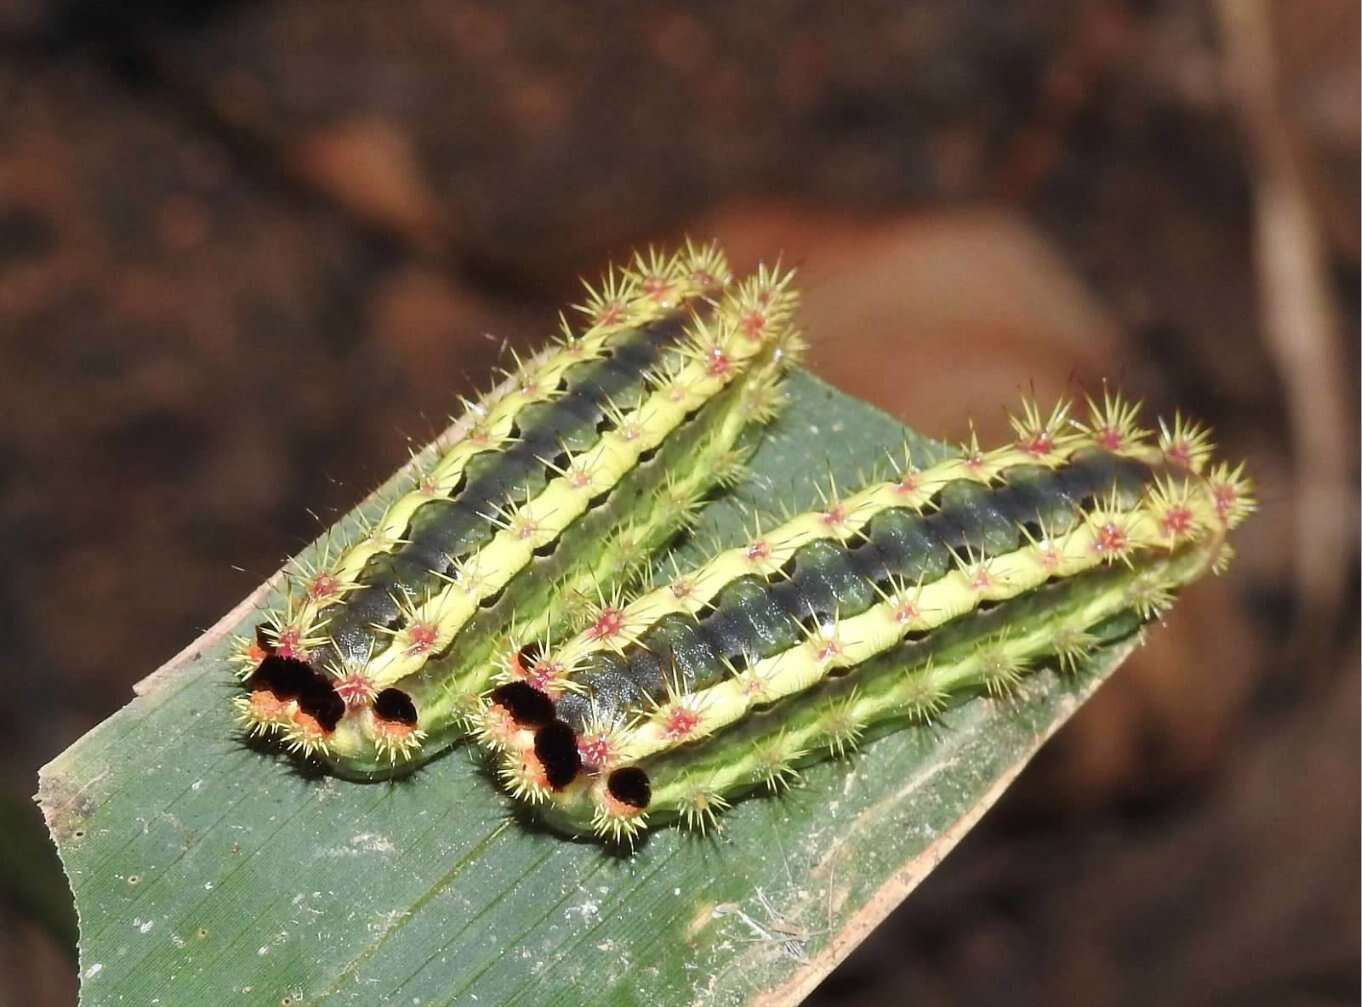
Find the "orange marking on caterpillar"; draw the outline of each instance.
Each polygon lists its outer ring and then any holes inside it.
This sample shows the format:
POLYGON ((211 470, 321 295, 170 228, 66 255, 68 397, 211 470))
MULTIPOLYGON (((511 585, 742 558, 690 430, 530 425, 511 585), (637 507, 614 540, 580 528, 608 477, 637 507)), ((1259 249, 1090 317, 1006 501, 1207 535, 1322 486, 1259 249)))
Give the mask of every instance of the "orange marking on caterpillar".
POLYGON ((508 709, 494 702, 483 712, 481 720, 481 736, 495 748, 511 748, 521 729, 508 709))
POLYGON ((307 651, 301 646, 301 631, 296 627, 287 627, 279 632, 274 650, 274 653, 281 657, 302 660, 306 658, 307 651))
POLYGON ((1180 538, 1190 533, 1194 526, 1194 516, 1188 507, 1180 505, 1169 506, 1160 519, 1160 526, 1165 533, 1174 538, 1180 538))
POLYGON ((664 723, 664 732, 667 737, 674 740, 684 739, 692 734, 698 726, 701 720, 700 714, 681 705, 675 705, 668 711, 664 723))
POLYGON ((1027 441, 1019 445, 1020 449, 1025 453, 1033 457, 1040 458, 1047 456, 1053 452, 1055 445, 1052 435, 1046 429, 1038 432, 1027 441))
POLYGON ((600 614, 587 632, 587 636, 591 639, 608 639, 619 634, 623 628, 623 611, 617 607, 606 607, 600 614))
POLYGON ((1114 522, 1109 522, 1103 524, 1096 533, 1093 549, 1098 554, 1109 558, 1118 556, 1124 552, 1128 545, 1128 539, 1123 529, 1114 522))
POLYGON ((249 694, 249 702, 252 714, 262 721, 272 721, 276 722, 285 718, 288 712, 290 700, 281 700, 269 689, 256 689, 249 694))
POLYGON ((913 601, 906 599, 900 599, 894 607, 893 616, 894 621, 899 624, 904 624, 920 618, 921 613, 918 607, 913 601))
POLYGON ((564 678, 565 667, 559 662, 554 660, 540 660, 524 675, 525 681, 544 692, 553 693, 558 691, 558 682, 564 678))
POLYGON ((1059 567, 1061 560, 1061 556, 1059 551, 1053 543, 1047 543, 1039 549, 1037 555, 1044 570, 1051 571, 1055 570, 1059 567))
POLYGON ((1103 449, 1112 452, 1120 452, 1125 445, 1125 439, 1121 431, 1114 426, 1108 425, 1094 432, 1093 437, 1095 443, 1103 449))
POLYGON ((706 373, 713 377, 719 377, 725 375, 731 368, 731 362, 728 356, 720 346, 712 346, 706 354, 706 373))
POLYGON ((324 729, 321 724, 314 716, 299 708, 292 714, 292 720, 301 730, 304 734, 317 743, 323 743, 332 733, 324 729))
POLYGON ((334 688, 348 709, 352 709, 366 706, 373 701, 376 691, 370 681, 361 674, 357 673, 352 673, 335 682, 334 688))
POLYGON ((1192 468, 1192 446, 1189 440, 1182 439, 1170 443, 1164 451, 1164 455, 1167 461, 1179 467, 1186 469, 1192 468))
POLYGON ((374 721, 375 730, 400 747, 419 731, 416 725, 375 716, 374 721))
POLYGON ((826 636, 814 651, 818 661, 825 663, 839 656, 842 652, 842 647, 839 640, 834 636, 826 636))
POLYGON ((605 734, 594 734, 581 736, 578 741, 578 751, 584 765, 593 770, 605 769, 613 766, 615 759, 614 748, 605 734))
POLYGON ((409 657, 430 652, 438 638, 438 628, 433 622, 415 622, 404 632, 407 642, 405 652, 409 657))
POLYGON ((653 274, 642 280, 641 287, 642 291, 657 303, 662 304, 666 301, 673 287, 673 283, 664 276, 653 274))
POLYGON ((331 573, 323 571, 318 573, 308 581, 306 589, 309 598, 314 601, 321 601, 333 597, 338 593, 340 586, 338 579, 331 573))

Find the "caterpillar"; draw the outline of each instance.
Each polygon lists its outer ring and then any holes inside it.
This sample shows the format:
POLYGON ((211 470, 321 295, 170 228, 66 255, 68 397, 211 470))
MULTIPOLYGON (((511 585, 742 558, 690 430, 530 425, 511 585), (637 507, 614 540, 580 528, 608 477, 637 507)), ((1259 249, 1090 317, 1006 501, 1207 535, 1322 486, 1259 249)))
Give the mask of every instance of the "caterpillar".
POLYGON ((1043 662, 1072 673, 1095 647, 1128 635, 1169 608, 1177 591, 1209 570, 1221 572, 1233 556, 1226 535, 1255 509, 1252 487, 1242 468, 1212 461, 1210 431, 1179 416, 1152 433, 1139 427, 1138 407, 1108 392, 1079 418, 1068 401, 1046 413, 1030 402, 1013 419, 1014 441, 986 452, 972 435, 957 456, 919 469, 908 454, 889 477, 845 494, 830 486, 821 510, 793 516, 622 604, 602 606, 575 636, 506 665, 478 716, 477 737, 494 758, 505 787, 562 832, 629 843, 650 824, 673 821, 705 830, 741 795, 786 788, 809 762, 843 754, 876 733, 931 722, 957 695, 1007 696, 1028 670, 1043 662))
POLYGON ((780 377, 802 348, 793 317, 797 299, 789 271, 764 266, 737 282, 718 246, 687 244, 673 255, 643 254, 587 291, 582 332, 567 323, 551 346, 515 367, 492 393, 467 405, 462 435, 420 454, 406 489, 348 540, 333 542, 319 560, 289 567, 278 603, 265 612, 253 635, 236 640, 231 659, 245 688, 232 702, 247 734, 269 738, 347 778, 374 779, 405 772, 458 741, 475 721, 494 674, 530 640, 562 638, 589 612, 590 601, 624 589, 663 545, 688 524, 705 494, 739 476, 755 430, 780 408, 780 377))

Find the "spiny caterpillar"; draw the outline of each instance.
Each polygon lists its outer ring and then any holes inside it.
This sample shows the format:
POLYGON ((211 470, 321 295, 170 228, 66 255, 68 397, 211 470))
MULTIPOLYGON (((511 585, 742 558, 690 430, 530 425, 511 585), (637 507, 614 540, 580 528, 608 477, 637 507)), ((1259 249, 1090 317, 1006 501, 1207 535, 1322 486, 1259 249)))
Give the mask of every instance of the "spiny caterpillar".
POLYGON ((320 760, 338 775, 367 780, 407 770, 458 740, 475 717, 499 667, 514 667, 524 640, 563 638, 576 628, 592 600, 622 590, 692 517, 707 492, 736 478, 753 443, 752 429, 771 419, 780 404, 779 378, 800 351, 790 273, 764 267, 736 282, 718 247, 688 245, 674 256, 638 256, 628 268, 611 271, 582 307, 589 325, 578 333, 564 319, 558 340, 520 365, 480 402, 468 403, 464 436, 429 451, 405 490, 350 541, 333 544, 319 561, 292 568, 278 606, 267 612, 253 637, 238 639, 233 659, 247 690, 234 700, 239 719, 250 734, 278 737, 289 749, 320 760))
POLYGON ((500 762, 500 775, 512 794, 541 807, 545 820, 562 831, 630 842, 646 824, 677 819, 702 830, 744 792, 787 787, 810 761, 844 753, 873 733, 929 722, 958 694, 1005 696, 1041 661, 1072 672, 1096 646, 1128 634, 1166 610, 1178 589, 1208 570, 1221 571, 1232 557, 1225 535, 1255 509, 1251 486, 1240 468, 1211 463, 1209 432, 1179 418, 1153 435, 1138 426, 1137 407, 1109 394, 1079 421, 1065 402, 1045 414, 1030 402, 1014 421, 1015 442, 987 452, 972 438, 957 457, 920 469, 906 456, 891 477, 845 495, 831 488, 821 510, 791 518, 624 604, 604 606, 578 635, 507 667, 483 708, 478 736, 500 762))

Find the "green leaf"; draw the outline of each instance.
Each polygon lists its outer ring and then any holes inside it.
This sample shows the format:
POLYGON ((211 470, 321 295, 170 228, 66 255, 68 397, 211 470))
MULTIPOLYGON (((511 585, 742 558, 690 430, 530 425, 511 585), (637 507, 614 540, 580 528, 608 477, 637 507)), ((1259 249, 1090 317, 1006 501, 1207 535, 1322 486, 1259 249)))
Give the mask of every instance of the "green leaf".
MULTIPOLYGON (((1085 674, 1062 680, 1042 670, 1005 703, 979 698, 955 706, 938 724, 881 737, 852 758, 816 765, 792 793, 743 801, 724 817, 720 834, 701 837, 672 828, 656 829, 632 855, 562 838, 524 820, 466 747, 456 748, 404 781, 363 785, 302 772, 288 758, 242 744, 228 710, 236 685, 222 661, 229 635, 246 629, 266 587, 137 689, 140 696, 41 770, 39 798, 73 889, 79 918, 83 1004, 496 1004, 797 1002, 922 880, 991 805, 1041 744, 1117 664, 1131 643, 1102 652, 1085 674)), ((801 373, 790 380, 792 405, 763 442, 749 482, 737 495, 750 505, 808 507, 830 473, 842 487, 856 484, 907 439, 920 463, 942 453, 889 418, 801 373)), ((742 499, 711 505, 695 541, 741 537, 742 499)))

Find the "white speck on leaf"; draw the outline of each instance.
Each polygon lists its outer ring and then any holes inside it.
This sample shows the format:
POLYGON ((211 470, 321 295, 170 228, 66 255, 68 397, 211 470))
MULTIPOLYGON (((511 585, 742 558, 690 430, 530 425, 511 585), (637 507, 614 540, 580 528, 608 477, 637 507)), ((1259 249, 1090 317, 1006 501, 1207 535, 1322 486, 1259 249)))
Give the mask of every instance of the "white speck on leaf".
POLYGON ((405 917, 410 914, 408 910, 396 909, 380 914, 374 919, 370 921, 367 927, 370 933, 382 935, 386 933, 394 927, 405 917))
POLYGON ((589 898, 578 905, 568 907, 564 912, 565 916, 570 917, 574 915, 579 915, 582 920, 592 919, 598 916, 600 911, 599 903, 589 898))
POLYGON ((350 841, 350 846, 356 851, 362 851, 380 853, 389 853, 394 852, 396 848, 392 841, 387 837, 379 834, 366 832, 353 835, 350 841))

